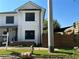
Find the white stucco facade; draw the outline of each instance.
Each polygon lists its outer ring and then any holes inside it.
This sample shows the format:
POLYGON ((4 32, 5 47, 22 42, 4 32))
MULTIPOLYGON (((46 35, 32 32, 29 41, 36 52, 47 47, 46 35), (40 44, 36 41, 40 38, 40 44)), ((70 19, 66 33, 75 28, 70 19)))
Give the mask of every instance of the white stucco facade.
POLYGON ((44 17, 45 9, 41 7, 30 1, 30 2, 27 3, 20 7, 15 10, 15 12, 6 12, 0 13, 0 25, 1 27, 6 26, 4 27, 9 26, 17 26, 17 41, 27 41, 25 42, 31 41, 36 43, 37 44, 41 43, 42 34, 43 32, 43 28, 42 24, 44 17), (25 31, 27 30, 34 30, 35 32, 35 39, 25 39, 25 31), (35 13, 35 20, 33 21, 25 21, 25 14, 27 13, 35 13), (6 24, 6 16, 14 16, 14 23, 12 24, 6 24))
POLYGON ((18 26, 18 37, 19 41, 33 41, 38 42, 40 39, 40 34, 39 29, 40 31, 39 26, 40 28, 39 19, 39 11, 23 11, 19 13, 19 17, 18 26), (34 40, 32 39, 29 40, 25 39, 25 30, 34 30, 35 32, 35 39, 34 40), (33 13, 31 12, 35 13, 35 21, 32 21, 28 22, 30 21, 25 21, 25 13, 33 13))

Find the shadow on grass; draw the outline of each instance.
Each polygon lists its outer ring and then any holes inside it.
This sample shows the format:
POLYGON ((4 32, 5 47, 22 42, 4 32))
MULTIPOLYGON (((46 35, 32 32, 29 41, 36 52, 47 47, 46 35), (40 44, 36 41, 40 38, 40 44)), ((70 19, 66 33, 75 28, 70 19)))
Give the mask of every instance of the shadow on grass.
POLYGON ((41 56, 41 54, 37 54, 33 53, 33 55, 37 55, 41 56))
POLYGON ((59 48, 57 49, 69 50, 73 50, 73 48, 59 48))
POLYGON ((14 51, 8 50, 7 51, 11 52, 10 55, 20 56, 19 55, 21 54, 19 53, 14 51))

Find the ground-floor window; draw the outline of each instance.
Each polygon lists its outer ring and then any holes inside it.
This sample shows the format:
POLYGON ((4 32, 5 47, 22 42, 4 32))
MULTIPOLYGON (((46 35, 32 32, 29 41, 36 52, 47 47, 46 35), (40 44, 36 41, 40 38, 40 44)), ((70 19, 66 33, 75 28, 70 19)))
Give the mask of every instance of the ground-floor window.
POLYGON ((25 39, 35 39, 35 31, 33 30, 25 30, 25 39))

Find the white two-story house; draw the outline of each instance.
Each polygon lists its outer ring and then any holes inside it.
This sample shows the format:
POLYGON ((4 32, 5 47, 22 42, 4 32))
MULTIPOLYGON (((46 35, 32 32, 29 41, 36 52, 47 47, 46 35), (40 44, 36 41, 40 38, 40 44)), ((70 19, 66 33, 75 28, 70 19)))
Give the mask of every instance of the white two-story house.
POLYGON ((21 6, 15 9, 14 11, 10 12, 0 12, 0 38, 4 32, 4 31, 8 31, 9 35, 9 41, 24 42, 35 42, 37 45, 41 43, 43 30, 43 21, 45 13, 45 9, 34 3, 30 1, 21 6))

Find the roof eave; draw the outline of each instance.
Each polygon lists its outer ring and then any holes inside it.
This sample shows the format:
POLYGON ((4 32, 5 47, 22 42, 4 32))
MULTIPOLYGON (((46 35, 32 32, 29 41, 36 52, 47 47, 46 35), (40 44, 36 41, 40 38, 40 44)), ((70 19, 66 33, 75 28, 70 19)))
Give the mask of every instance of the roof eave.
POLYGON ((16 14, 18 12, 0 12, 0 14, 16 14))

